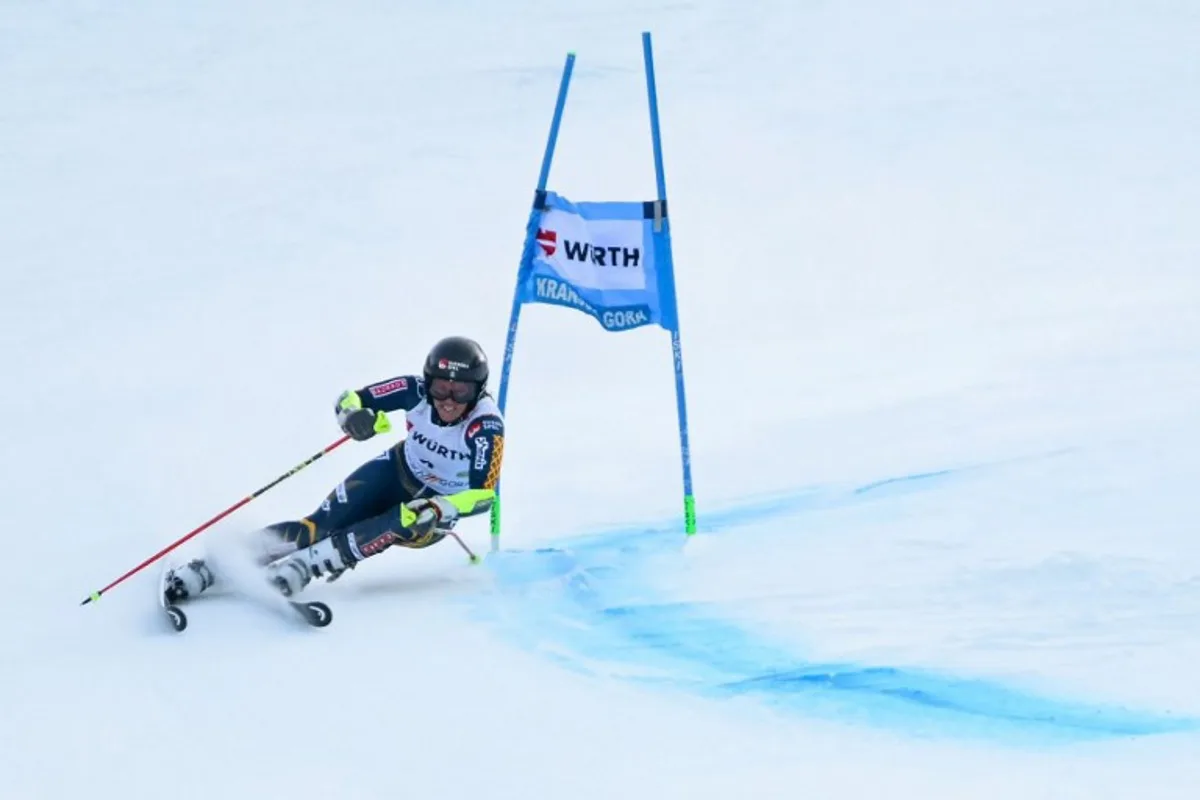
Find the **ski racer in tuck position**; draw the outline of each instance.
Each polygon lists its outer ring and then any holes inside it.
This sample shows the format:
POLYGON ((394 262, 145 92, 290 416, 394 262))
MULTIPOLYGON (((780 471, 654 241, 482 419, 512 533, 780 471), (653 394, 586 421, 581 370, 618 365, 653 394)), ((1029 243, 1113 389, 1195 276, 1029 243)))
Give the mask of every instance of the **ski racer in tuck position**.
MULTIPOLYGON (((427 355, 422 376, 406 375, 341 393, 335 404, 337 423, 348 436, 360 442, 391 429, 385 412, 406 411, 407 437, 356 469, 330 493, 313 513, 300 519, 276 523, 255 533, 262 538, 263 551, 259 563, 266 568, 266 577, 287 597, 299 592, 314 578, 333 580, 358 563, 393 546, 424 548, 442 541, 460 518, 488 511, 493 503, 503 454, 504 426, 501 412, 486 389, 489 370, 485 353, 475 341, 462 337, 449 337, 438 342, 427 355)), ((214 570, 201 558, 173 569, 167 576, 167 598, 172 603, 194 597, 214 583, 214 570)))

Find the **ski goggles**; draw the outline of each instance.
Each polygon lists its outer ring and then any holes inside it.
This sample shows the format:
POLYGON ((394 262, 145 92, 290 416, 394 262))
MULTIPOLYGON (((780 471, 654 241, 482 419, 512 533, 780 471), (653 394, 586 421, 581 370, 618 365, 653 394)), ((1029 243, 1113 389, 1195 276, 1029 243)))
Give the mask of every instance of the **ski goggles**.
POLYGON ((477 384, 470 382, 454 381, 442 378, 433 378, 427 386, 427 393, 430 398, 436 401, 451 399, 458 403, 466 404, 475 399, 478 389, 477 384))

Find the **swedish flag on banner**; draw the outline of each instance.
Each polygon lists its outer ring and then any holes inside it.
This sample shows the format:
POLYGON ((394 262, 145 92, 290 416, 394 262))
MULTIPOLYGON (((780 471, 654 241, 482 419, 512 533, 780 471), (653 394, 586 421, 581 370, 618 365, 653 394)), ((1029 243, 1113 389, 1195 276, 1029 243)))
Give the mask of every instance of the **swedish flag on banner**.
POLYGON ((673 331, 677 321, 664 202, 571 202, 553 192, 542 192, 538 198, 533 253, 517 279, 520 303, 548 303, 574 308, 595 318, 608 331, 618 331, 654 324, 673 331))
MULTIPOLYGON (((617 332, 658 325, 671 333, 683 475, 685 532, 696 533, 695 506, 692 487, 682 355, 652 54, 649 33, 642 33, 658 197, 650 201, 572 201, 546 187, 575 57, 571 52, 567 56, 541 172, 528 222, 517 278, 501 376, 498 404, 504 411, 521 307, 527 303, 543 303, 574 309, 593 317, 605 331, 617 332)), ((500 501, 498 492, 492 508, 492 551, 498 550, 500 501)))

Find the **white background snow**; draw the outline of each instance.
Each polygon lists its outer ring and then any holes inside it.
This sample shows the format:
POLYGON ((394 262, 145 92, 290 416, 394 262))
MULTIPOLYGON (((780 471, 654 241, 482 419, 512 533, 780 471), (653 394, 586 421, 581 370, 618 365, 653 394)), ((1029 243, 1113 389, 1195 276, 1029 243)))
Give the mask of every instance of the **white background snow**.
MULTIPOLYGON (((1190 3, 706 2, 110 3, 9 0, 0 7, 0 316, 5 505, 0 673, 0 773, 4 797, 1021 798, 1191 798, 1199 779, 1200 544, 1193 501, 1200 464, 1200 178, 1199 12, 1190 3), (319 593, 335 607, 332 627, 308 631, 236 600, 196 603, 188 632, 173 635, 155 612, 153 567, 82 609, 86 595, 339 437, 331 407, 339 391, 418 369, 431 343, 450 333, 478 337, 499 369, 522 238, 566 52, 578 57, 549 186, 574 200, 651 200, 654 181, 640 35, 653 33, 701 533, 685 543, 669 337, 659 328, 610 335, 584 314, 547 306, 524 307, 508 400, 502 552, 471 568, 452 542, 426 551, 390 550, 319 593), (885 681, 881 690, 767 680, 816 663, 885 681), (1067 718, 1100 720, 1085 736, 1067 718)), ((343 446, 188 544, 189 556, 262 524, 309 513, 343 476, 396 439, 343 446)), ((488 550, 484 517, 460 526, 472 546, 488 550)))

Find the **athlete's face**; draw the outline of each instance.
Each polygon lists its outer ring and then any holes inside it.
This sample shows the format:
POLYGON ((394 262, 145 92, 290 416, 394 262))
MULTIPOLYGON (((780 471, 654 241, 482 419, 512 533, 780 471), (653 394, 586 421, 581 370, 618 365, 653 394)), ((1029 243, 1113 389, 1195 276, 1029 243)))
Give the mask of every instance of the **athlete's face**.
POLYGON ((451 399, 445 399, 447 400, 435 401, 433 405, 441 421, 448 424, 456 421, 462 416, 466 409, 466 404, 456 402, 451 399))
POLYGON ((474 384, 469 382, 453 381, 441 378, 435 378, 430 383, 427 390, 431 402, 441 421, 448 424, 456 421, 464 414, 471 399, 475 396, 476 388, 474 384))

